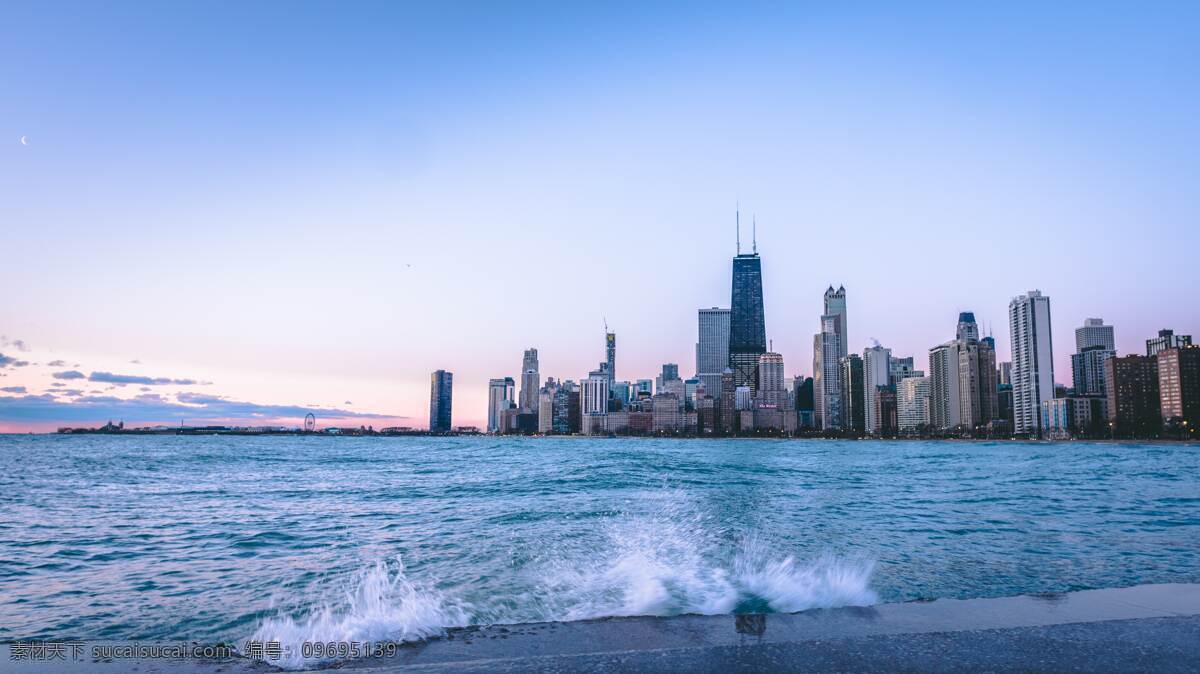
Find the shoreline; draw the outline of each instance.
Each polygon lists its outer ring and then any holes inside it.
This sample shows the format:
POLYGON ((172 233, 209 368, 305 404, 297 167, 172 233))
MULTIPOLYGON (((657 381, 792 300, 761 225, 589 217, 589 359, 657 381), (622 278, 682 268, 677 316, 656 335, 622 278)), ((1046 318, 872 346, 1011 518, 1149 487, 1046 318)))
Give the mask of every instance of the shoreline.
POLYGON ((650 435, 516 435, 500 435, 481 433, 431 433, 423 432, 401 433, 334 433, 291 431, 148 431, 131 430, 118 432, 81 430, 69 432, 50 431, 46 432, 0 433, 0 437, 48 437, 71 436, 140 437, 151 436, 184 437, 207 437, 220 436, 245 437, 390 438, 478 438, 501 439, 566 440, 663 440, 746 441, 756 440, 773 441, 896 442, 941 442, 1055 444, 1123 444, 1200 445, 1200 439, 1142 438, 1058 438, 1054 439, 1001 437, 991 438, 921 436, 889 437, 849 437, 764 435, 756 436, 650 435))
MULTIPOLYGON (((617 617, 571 622, 500 625, 449 629, 443 636, 400 645, 393 656, 342 661, 309 667, 364 672, 421 671, 728 671, 732 670, 879 671, 986 669, 996 671, 1197 671, 1200 659, 1200 583, 1177 583, 986 599, 948 599, 805 611, 801 613, 662 617, 617 617)), ((0 645, 0 658, 16 673, 114 672, 136 670, 191 674, 283 671, 267 663, 244 658, 81 661, 36 662, 12 659, 12 643, 0 645)))

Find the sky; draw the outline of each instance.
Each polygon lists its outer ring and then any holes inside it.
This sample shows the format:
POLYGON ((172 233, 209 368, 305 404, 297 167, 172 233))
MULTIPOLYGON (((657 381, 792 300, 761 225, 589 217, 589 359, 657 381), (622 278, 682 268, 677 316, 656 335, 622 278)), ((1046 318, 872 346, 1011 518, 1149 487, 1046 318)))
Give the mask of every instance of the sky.
POLYGON ((757 221, 768 335, 791 375, 809 375, 824 288, 845 285, 851 351, 879 342, 924 366, 929 348, 953 337, 958 311, 973 311, 1005 360, 1010 352, 1006 308, 1011 297, 1036 288, 1051 297, 1056 381, 1069 384, 1073 329, 1094 316, 1114 325, 1119 353, 1138 353, 1159 328, 1200 334, 1200 226, 1200 3, 1109 3, 585 3, 81 2, 8 2, 0 67, 0 431, 45 431, 63 425, 245 422, 297 424, 311 410, 321 425, 427 425, 431 370, 455 373, 454 424, 484 425, 488 378, 519 375, 523 349, 538 347, 542 376, 580 380, 604 357, 604 321, 618 334, 617 378, 652 378, 667 361, 693 374, 698 307, 728 306, 736 208, 757 221))

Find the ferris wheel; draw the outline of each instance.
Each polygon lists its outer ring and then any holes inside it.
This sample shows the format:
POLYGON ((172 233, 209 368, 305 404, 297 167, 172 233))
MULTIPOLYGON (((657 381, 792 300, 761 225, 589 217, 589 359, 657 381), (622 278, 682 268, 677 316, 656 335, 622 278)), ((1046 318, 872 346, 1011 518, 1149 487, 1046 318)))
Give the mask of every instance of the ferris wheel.
POLYGON ((312 433, 315 429, 315 416, 313 413, 309 413, 305 416, 304 423, 304 428, 305 432, 312 433))

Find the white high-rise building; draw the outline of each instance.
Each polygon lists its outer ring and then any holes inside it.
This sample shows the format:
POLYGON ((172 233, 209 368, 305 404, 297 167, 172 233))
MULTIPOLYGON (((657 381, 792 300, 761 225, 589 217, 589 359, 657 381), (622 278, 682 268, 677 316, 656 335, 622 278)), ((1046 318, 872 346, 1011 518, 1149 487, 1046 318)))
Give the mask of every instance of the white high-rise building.
POLYGON ((515 382, 510 376, 503 378, 494 378, 489 381, 489 399, 487 433, 500 433, 504 412, 510 408, 514 402, 515 382))
POLYGON ((958 341, 954 340, 935 347, 929 350, 930 390, 930 425, 939 430, 947 430, 960 426, 959 362, 958 341))
POLYGON ((878 395, 878 388, 888 386, 891 378, 890 359, 891 353, 890 349, 877 345, 863 350, 863 370, 864 410, 865 414, 864 423, 866 433, 873 435, 881 433, 885 420, 877 418, 878 405, 874 403, 878 395))
POLYGON ((1026 294, 1013 298, 1009 306, 1009 319, 1012 354, 1012 372, 1014 433, 1039 435, 1042 402, 1054 399, 1054 369, 1052 351, 1050 299, 1037 290, 1032 290, 1026 294))
POLYGON ((753 395, 750 386, 738 386, 735 390, 735 409, 740 411, 753 409, 753 395))
POLYGON ((823 315, 821 319, 822 330, 814 336, 813 358, 814 400, 814 422, 817 427, 823 429, 839 429, 842 425, 842 408, 841 393, 842 389, 840 355, 842 349, 837 331, 837 315, 823 315))
POLYGON ((536 348, 531 348, 524 351, 521 375, 521 384, 519 404, 519 408, 522 413, 538 413, 538 398, 540 381, 539 374, 538 352, 536 348))
POLYGON ((557 390, 556 387, 544 387, 539 394, 538 413, 538 434, 548 434, 552 432, 553 428, 553 408, 554 396, 557 390))
POLYGON ((901 380, 897 383, 896 397, 898 426, 900 432, 917 432, 922 425, 930 424, 929 408, 930 394, 930 377, 909 377, 901 380))
POLYGON ((1076 353, 1082 352, 1086 348, 1099 346, 1108 351, 1115 351, 1114 326, 1104 324, 1102 318, 1086 318, 1083 326, 1075 329, 1076 353))
POLYGON ((697 377, 704 385, 706 393, 716 399, 720 399, 721 387, 721 374, 729 365, 730 310, 714 307, 710 309, 698 309, 698 341, 696 345, 696 369, 697 377))
POLYGON ((785 407, 787 400, 786 384, 784 374, 784 361, 781 354, 773 352, 768 352, 761 355, 759 359, 759 377, 758 400, 759 405, 780 408, 785 407))
POLYGON ((846 296, 845 286, 841 286, 835 291, 831 284, 824 295, 824 315, 834 317, 833 329, 839 340, 838 360, 848 355, 848 334, 846 296))
POLYGON ((608 412, 610 382, 606 367, 591 372, 588 377, 581 382, 580 401, 581 423, 581 433, 588 435, 607 431, 606 419, 608 412))

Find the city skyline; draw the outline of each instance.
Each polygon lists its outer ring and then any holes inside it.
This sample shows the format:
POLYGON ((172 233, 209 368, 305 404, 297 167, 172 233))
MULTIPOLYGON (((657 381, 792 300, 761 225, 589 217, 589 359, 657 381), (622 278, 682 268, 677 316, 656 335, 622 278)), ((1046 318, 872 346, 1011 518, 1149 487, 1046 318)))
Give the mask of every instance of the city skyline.
POLYGON ((0 73, 10 103, 0 114, 0 194, 6 260, 0 267, 0 431, 23 431, 113 421, 297 423, 311 411, 326 425, 425 425, 431 371, 454 372, 454 424, 485 427, 490 378, 519 375, 520 353, 537 347, 541 374, 581 380, 605 357, 594 337, 606 324, 619 336, 617 377, 634 382, 673 362, 694 373, 697 308, 727 307, 735 204, 756 229, 759 250, 767 336, 784 359, 787 379, 810 371, 824 287, 845 287, 851 305, 845 355, 879 342, 929 374, 928 349, 954 336, 946 327, 960 312, 974 312, 982 335, 995 334, 997 362, 1010 360, 1007 303, 1032 288, 1052 297, 1055 383, 1072 385, 1073 330, 1097 315, 1115 327, 1116 354, 1139 354, 1160 329, 1198 335, 1197 203, 1200 96, 1193 31, 1200 9, 1184 4, 1144 13, 1117 6, 1065 7, 749 8, 733 14, 662 7, 633 15, 609 8, 422 9, 370 6, 330 15, 266 4, 205 13, 190 7, 134 4, 64 12, 33 4, 15 6, 11 19, 23 28, 0 47, 12 67, 0 73))

